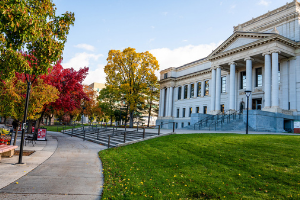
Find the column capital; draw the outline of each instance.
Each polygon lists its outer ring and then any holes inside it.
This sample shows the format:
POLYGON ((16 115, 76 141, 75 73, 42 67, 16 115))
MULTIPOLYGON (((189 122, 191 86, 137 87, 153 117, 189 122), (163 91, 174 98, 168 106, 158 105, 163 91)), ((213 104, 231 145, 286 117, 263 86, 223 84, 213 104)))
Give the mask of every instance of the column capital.
POLYGON ((245 61, 249 60, 254 61, 254 59, 249 56, 250 57, 247 57, 243 60, 245 61))
POLYGON ((271 55, 271 52, 269 51, 261 54, 263 55, 261 56, 270 55, 271 55))
POLYGON ((274 54, 272 53, 276 53, 280 54, 282 52, 278 50, 274 50, 269 52, 271 53, 274 54))
POLYGON ((229 62, 228 65, 237 65, 237 63, 233 61, 234 62, 229 62))
POLYGON ((217 70, 215 69, 222 67, 220 66, 214 66, 210 68, 212 69, 210 70, 217 70))

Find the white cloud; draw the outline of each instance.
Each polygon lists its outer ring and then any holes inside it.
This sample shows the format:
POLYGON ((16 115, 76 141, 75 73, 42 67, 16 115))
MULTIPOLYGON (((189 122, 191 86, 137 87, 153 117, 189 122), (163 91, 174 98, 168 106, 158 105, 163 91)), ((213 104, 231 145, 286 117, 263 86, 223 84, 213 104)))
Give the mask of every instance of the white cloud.
POLYGON ((94 51, 95 49, 95 47, 91 45, 85 44, 77 44, 79 45, 75 45, 74 47, 86 50, 90 51, 94 51))
POLYGON ((181 42, 188 42, 188 40, 184 40, 181 42))
POLYGON ((73 69, 77 70, 84 67, 89 67, 91 61, 97 61, 99 57, 101 57, 104 55, 100 54, 90 54, 83 52, 84 53, 79 53, 75 54, 75 57, 71 58, 68 62, 64 63, 62 63, 62 66, 65 68, 75 68, 73 69))
POLYGON ((258 4, 259 5, 267 6, 272 2, 264 0, 260 0, 258 4))
MULTIPOLYGON (((151 53, 155 56, 158 61, 160 65, 160 71, 170 67, 178 67, 183 65, 208 56, 212 51, 213 50, 217 48, 222 42, 218 42, 220 43, 203 44, 195 46, 193 45, 189 45, 182 47, 177 48, 172 50, 168 48, 163 48, 150 50, 150 54, 151 53)), ((159 75, 159 73, 156 74, 159 75)))
POLYGON ((104 83, 107 81, 105 80, 106 74, 104 72, 104 66, 106 65, 98 64, 97 69, 92 71, 90 70, 89 69, 89 73, 84 82, 84 84, 90 85, 91 84, 94 82, 100 83, 104 83))
POLYGON ((152 42, 155 41, 156 38, 151 38, 149 41, 150 44, 152 42))

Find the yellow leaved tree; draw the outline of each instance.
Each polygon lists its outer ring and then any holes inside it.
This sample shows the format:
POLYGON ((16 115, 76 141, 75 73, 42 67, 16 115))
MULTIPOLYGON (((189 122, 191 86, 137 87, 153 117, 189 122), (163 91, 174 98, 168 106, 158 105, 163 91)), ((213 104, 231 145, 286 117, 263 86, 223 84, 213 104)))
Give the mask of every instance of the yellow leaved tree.
POLYGON ((133 120, 134 114, 140 102, 145 102, 146 98, 146 91, 150 89, 147 86, 149 82, 154 82, 158 79, 155 75, 155 71, 159 70, 159 65, 157 60, 152 54, 147 51, 145 52, 139 53, 133 48, 128 47, 122 51, 118 50, 110 50, 108 54, 107 63, 104 70, 106 74, 106 85, 111 87, 108 87, 115 91, 114 92, 118 91, 119 94, 125 102, 127 104, 130 117, 130 127, 133 127, 133 120))

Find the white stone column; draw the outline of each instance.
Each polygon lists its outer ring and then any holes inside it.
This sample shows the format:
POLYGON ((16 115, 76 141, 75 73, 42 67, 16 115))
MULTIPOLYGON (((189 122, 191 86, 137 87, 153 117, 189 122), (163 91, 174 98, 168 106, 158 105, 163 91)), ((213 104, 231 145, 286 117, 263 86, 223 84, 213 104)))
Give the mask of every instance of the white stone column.
POLYGON ((230 64, 229 62, 230 68, 230 100, 229 109, 231 110, 235 110, 235 82, 236 82, 235 79, 236 75, 235 77, 236 67, 236 63, 232 62, 230 64))
POLYGON ((196 81, 194 84, 194 97, 197 98, 197 87, 198 83, 196 81))
POLYGON ((168 97, 169 101, 168 103, 169 109, 168 116, 171 117, 172 117, 172 113, 173 101, 173 87, 170 87, 169 90, 169 99, 168 97))
POLYGON ((160 90, 160 95, 159 108, 159 117, 162 117, 163 103, 162 104, 163 100, 163 89, 160 90))
POLYGON ((265 64, 264 81, 264 97, 265 99, 264 108, 266 108, 266 109, 271 107, 271 57, 270 52, 266 53, 262 55, 265 56, 265 64))
POLYGON ((213 112, 215 108, 215 104, 216 90, 216 69, 212 69, 212 77, 210 85, 210 89, 211 103, 211 108, 210 112, 213 112))
POLYGON ((272 108, 277 108, 279 107, 279 103, 278 99, 279 97, 278 93, 279 93, 278 74, 278 52, 273 52, 272 55, 272 108))
POLYGON ((165 87, 163 90, 162 88, 162 95, 161 110, 161 116, 164 117, 165 107, 165 100, 166 96, 166 92, 165 89, 166 91, 165 87))
POLYGON ((221 67, 219 66, 216 70, 216 97, 215 110, 219 112, 220 111, 221 91, 221 67))
POLYGON ((166 101, 165 108, 166 106, 165 110, 166 109, 165 113, 165 117, 168 117, 169 115, 169 100, 170 94, 169 96, 170 90, 170 89, 168 86, 167 91, 166 97, 166 101))
MULTIPOLYGON (((245 57, 246 65, 246 90, 251 91, 252 91, 252 63, 253 59, 250 57, 246 58, 245 57)), ((252 109, 252 94, 249 98, 249 107, 247 108, 252 109)), ((246 109, 247 107, 247 100, 246 102, 246 109)))
POLYGON ((188 84, 188 90, 187 99, 188 99, 192 98, 190 96, 191 88, 191 84, 188 84))
POLYGON ((205 81, 204 79, 201 83, 201 95, 202 97, 206 95, 204 94, 205 92, 205 81))

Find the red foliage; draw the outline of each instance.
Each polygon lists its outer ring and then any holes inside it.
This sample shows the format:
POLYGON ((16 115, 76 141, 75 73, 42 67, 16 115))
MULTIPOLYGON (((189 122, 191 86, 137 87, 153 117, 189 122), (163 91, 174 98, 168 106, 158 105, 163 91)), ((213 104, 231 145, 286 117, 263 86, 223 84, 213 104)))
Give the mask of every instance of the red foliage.
POLYGON ((49 74, 41 76, 45 83, 51 85, 55 87, 59 90, 60 94, 58 99, 54 102, 46 106, 52 110, 61 110, 65 112, 70 112, 77 108, 80 108, 80 104, 82 99, 89 100, 88 96, 84 92, 82 83, 86 77, 88 73, 89 68, 85 67, 77 71, 72 68, 65 69, 61 66, 61 62, 58 62, 53 68, 49 70, 49 74))

